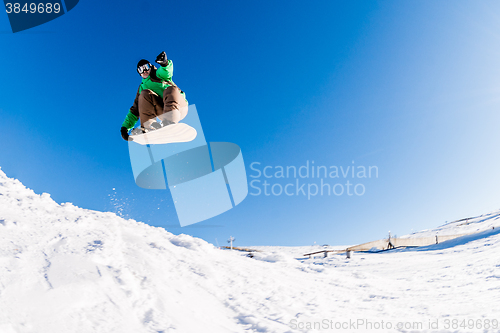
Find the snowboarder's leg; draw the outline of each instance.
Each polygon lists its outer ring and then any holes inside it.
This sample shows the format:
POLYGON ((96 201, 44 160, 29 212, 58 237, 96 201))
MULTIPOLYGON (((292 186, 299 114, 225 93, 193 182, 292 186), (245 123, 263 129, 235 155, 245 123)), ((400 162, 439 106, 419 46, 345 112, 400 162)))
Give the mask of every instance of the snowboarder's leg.
POLYGON ((152 123, 157 121, 156 120, 157 115, 163 113, 163 99, 154 92, 147 89, 142 91, 139 97, 138 105, 141 127, 149 129, 152 123))
POLYGON ((181 120, 187 115, 188 109, 188 105, 184 97, 181 93, 181 90, 177 86, 173 85, 166 88, 163 93, 163 101, 164 105, 163 110, 163 114, 158 116, 162 121, 164 125, 172 124, 173 123, 177 123, 181 120))

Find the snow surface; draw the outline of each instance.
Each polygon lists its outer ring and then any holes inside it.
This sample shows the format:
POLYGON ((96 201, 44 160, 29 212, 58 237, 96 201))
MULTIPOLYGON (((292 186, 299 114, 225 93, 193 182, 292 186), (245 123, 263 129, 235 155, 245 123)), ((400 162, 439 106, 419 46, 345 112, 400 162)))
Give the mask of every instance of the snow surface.
MULTIPOLYGON (((252 259, 243 252, 219 249, 200 239, 185 235, 174 235, 162 229, 119 217, 114 214, 85 210, 68 203, 60 205, 53 201, 48 194, 37 195, 16 180, 8 178, 0 169, 0 333, 49 332, 135 332, 331 332, 335 331, 354 332, 500 332, 498 328, 485 327, 486 320, 500 320, 500 314, 497 307, 500 302, 500 223, 498 211, 472 220, 469 224, 453 223, 438 228, 438 232, 462 234, 475 230, 486 230, 481 233, 422 248, 375 253, 354 253, 350 260, 342 254, 306 259, 301 255, 323 247, 259 247, 252 259), (474 327, 445 328, 446 320, 474 320, 474 327), (335 324, 344 325, 345 330, 335 330, 335 324), (423 326, 409 327, 414 322, 423 326), (438 326, 429 327, 429 321, 438 326)), ((436 234, 435 230, 420 233, 424 235, 436 234)))

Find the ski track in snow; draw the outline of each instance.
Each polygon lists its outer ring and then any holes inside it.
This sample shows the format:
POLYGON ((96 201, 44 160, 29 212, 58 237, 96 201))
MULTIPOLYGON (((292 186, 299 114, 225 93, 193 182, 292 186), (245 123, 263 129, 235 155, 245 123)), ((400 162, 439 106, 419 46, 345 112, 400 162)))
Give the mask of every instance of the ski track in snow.
MULTIPOLYGON (((0 169, 0 333, 63 332, 151 332, 155 333, 180 332, 325 332, 334 330, 305 328, 307 322, 320 322, 325 319, 340 322, 362 319, 374 322, 424 322, 423 329, 382 330, 388 332, 471 332, 476 330, 431 330, 424 325, 430 320, 461 319, 500 319, 496 306, 500 301, 500 262, 498 255, 500 248, 500 212, 495 212, 464 222, 451 223, 433 230, 412 234, 407 237, 426 236, 440 234, 459 234, 498 227, 489 231, 417 249, 390 251, 382 253, 354 253, 350 261, 343 255, 305 259, 302 254, 321 247, 257 247, 260 251, 251 259, 241 252, 220 250, 200 239, 185 235, 176 236, 162 229, 119 217, 114 214, 85 210, 68 203, 60 205, 53 201, 48 194, 37 195, 16 180, 8 178, 0 169), (292 321, 303 324, 303 328, 293 328, 292 321)), ((371 332, 365 327, 359 327, 352 332, 371 332)), ((500 330, 482 328, 479 332, 496 332, 500 330)))

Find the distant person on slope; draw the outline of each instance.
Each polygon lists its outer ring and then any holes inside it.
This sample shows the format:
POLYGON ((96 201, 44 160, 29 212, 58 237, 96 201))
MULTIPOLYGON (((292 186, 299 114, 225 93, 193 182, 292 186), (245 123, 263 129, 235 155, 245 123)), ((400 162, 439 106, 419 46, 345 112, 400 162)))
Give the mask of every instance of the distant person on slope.
POLYGON ((156 61, 161 67, 158 69, 150 64, 148 60, 143 59, 138 62, 137 67, 137 71, 142 78, 142 81, 138 89, 133 105, 130 109, 121 127, 121 134, 124 140, 133 140, 129 136, 129 130, 135 127, 138 120, 140 120, 140 128, 134 129, 131 134, 140 134, 172 124, 177 123, 187 115, 188 109, 188 103, 184 92, 177 87, 172 80, 173 72, 173 64, 172 60, 168 59, 166 53, 162 52, 157 56, 156 61), (157 117, 161 120, 161 124, 155 119, 157 117))

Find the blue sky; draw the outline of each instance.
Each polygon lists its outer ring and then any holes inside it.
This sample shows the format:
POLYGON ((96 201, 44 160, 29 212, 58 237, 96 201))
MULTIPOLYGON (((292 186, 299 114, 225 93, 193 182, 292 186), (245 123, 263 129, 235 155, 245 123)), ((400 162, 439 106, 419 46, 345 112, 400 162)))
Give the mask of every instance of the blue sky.
MULTIPOLYGON (((70 202, 87 209, 119 212, 124 216, 168 229, 175 234, 184 233, 222 244, 232 235, 237 239, 234 245, 354 244, 385 237, 388 231, 399 235, 500 208, 498 203, 500 183, 498 150, 500 115, 500 4, 494 1, 403 1, 238 2, 166 1, 104 2, 83 0, 71 11, 52 22, 12 35, 6 14, 0 15, 0 33, 2 73, 0 107, 2 119, 0 166, 9 177, 15 177, 37 193, 48 192, 57 203, 70 202), (162 50, 175 62, 174 80, 187 94, 189 102, 196 105, 208 141, 230 141, 241 146, 250 182, 256 174, 249 166, 256 161, 262 166, 304 166, 307 162, 327 166, 377 166, 378 178, 349 180, 364 185, 363 196, 281 196, 249 195, 237 208, 193 226, 180 228, 169 191, 140 189, 135 185, 129 161, 127 143, 121 139, 119 129, 141 81, 134 66, 141 57, 153 61, 162 50)), ((267 181, 283 186, 297 179, 271 179, 267 181)), ((345 183, 347 179, 324 179, 332 184, 345 183)), ((311 184, 319 180, 299 179, 311 184)))

